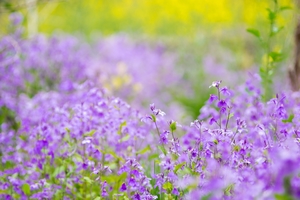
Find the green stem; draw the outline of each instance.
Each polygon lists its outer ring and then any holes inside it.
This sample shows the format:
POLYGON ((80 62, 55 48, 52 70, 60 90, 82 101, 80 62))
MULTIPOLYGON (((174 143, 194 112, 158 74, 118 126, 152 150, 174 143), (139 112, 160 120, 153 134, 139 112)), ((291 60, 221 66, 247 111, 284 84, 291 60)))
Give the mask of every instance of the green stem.
MULTIPOLYGON (((222 117, 221 119, 222 116, 221 109, 219 109, 219 124, 218 124, 220 128, 221 130, 222 128, 222 117)), ((218 101, 220 101, 221 100, 220 95, 220 91, 219 87, 217 87, 218 91, 218 101)))
POLYGON ((228 127, 229 120, 230 116, 230 110, 231 112, 230 108, 228 112, 227 119, 225 129, 225 133, 228 127))
MULTIPOLYGON (((156 122, 155 120, 154 122, 158 136, 158 137, 160 141, 160 132, 156 122)), ((166 150, 164 146, 164 144, 162 144, 161 147, 162 147, 164 152, 163 152, 165 155, 166 150)))

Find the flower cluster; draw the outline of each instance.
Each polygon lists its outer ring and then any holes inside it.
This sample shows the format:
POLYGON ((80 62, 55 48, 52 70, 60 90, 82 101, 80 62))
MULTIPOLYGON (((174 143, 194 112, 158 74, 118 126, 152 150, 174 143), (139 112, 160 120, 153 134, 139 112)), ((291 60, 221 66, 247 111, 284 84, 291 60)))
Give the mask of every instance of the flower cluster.
MULTIPOLYGON (((126 59, 131 56, 108 54, 109 50, 115 43, 109 44, 102 53, 103 58, 101 62, 94 57, 88 57, 93 53, 90 47, 79 44, 77 40, 46 39, 42 37, 24 41, 15 36, 6 36, 0 42, 0 76, 1 80, 0 87, 1 122, 0 139, 0 199, 134 199, 138 200, 171 199, 300 199, 299 165, 300 161, 300 115, 299 94, 288 92, 278 94, 267 102, 263 102, 258 81, 253 77, 244 84, 232 89, 223 86, 221 81, 214 81, 211 86, 212 94, 200 111, 199 117, 188 126, 169 119, 164 111, 151 104, 149 114, 144 114, 120 98, 111 96, 99 83, 96 74, 95 64, 126 59)), ((113 77, 114 73, 102 69, 101 76, 113 77)), ((143 52, 143 48, 139 47, 139 52, 143 52)))
POLYGON ((31 98, 41 91, 49 91, 72 92, 76 86, 81 84, 88 80, 94 83, 96 87, 105 89, 108 95, 122 98, 138 109, 142 110, 153 101, 170 114, 174 115, 183 114, 183 110, 172 99, 171 89, 176 87, 180 84, 187 85, 182 79, 181 74, 174 69, 177 58, 175 54, 170 52, 162 45, 139 42, 135 41, 124 35, 119 35, 106 38, 95 39, 94 45, 87 43, 82 40, 72 36, 55 35, 47 38, 43 35, 38 35, 30 39, 22 39, 22 29, 18 24, 22 20, 22 16, 16 14, 12 16, 12 20, 16 25, 12 27, 16 29, 15 33, 2 37, 0 41, 0 87, 1 91, 0 102, 0 107, 4 106, 14 111, 18 112, 16 107, 20 94, 25 94, 31 98))

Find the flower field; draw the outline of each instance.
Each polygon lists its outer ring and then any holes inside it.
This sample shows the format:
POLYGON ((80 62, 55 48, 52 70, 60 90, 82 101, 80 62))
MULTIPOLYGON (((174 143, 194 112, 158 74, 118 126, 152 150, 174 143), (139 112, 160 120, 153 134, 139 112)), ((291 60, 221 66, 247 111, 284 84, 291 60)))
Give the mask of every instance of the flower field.
MULTIPOLYGON (((179 200, 258 199, 267 200, 272 199, 281 200, 300 199, 300 93, 289 89, 286 78, 273 75, 275 68, 284 56, 275 50, 266 52, 267 59, 265 68, 236 71, 227 69, 212 56, 207 54, 203 60, 205 67, 200 78, 190 81, 186 76, 191 77, 195 70, 186 74, 180 64, 180 54, 162 43, 135 39, 126 34, 118 34, 96 39, 90 42, 70 34, 53 34, 49 36, 38 34, 28 38, 24 38, 23 16, 14 12, 10 17, 10 33, 0 38, 0 199, 41 199, 142 200, 179 200), (205 101, 198 102, 201 107, 195 118, 187 108, 195 94, 205 101), (195 91, 195 83, 206 90, 195 91), (212 77, 220 79, 212 81, 212 77)), ((247 30, 262 41, 259 31, 252 29, 247 30)), ((268 12, 277 16, 277 9, 268 12)), ((271 29, 271 34, 276 35, 279 31, 271 29)))

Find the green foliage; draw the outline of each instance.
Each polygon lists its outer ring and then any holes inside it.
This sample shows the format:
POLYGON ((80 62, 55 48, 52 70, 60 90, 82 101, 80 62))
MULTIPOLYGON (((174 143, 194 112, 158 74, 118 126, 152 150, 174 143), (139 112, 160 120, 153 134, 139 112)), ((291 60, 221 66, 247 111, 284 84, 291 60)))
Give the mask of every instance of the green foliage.
POLYGON ((144 154, 152 150, 151 149, 151 148, 148 144, 146 147, 138 151, 137 154, 140 155, 144 154))
POLYGON ((231 196, 232 193, 234 189, 234 184, 230 184, 229 186, 225 188, 224 192, 226 196, 231 196))
POLYGON ((128 134, 127 134, 118 141, 120 142, 125 142, 129 140, 131 136, 128 134))
POLYGON ((276 194, 274 195, 276 200, 291 200, 295 199, 291 196, 292 192, 291 179, 290 177, 285 177, 283 182, 285 192, 282 194, 276 194))
POLYGON ((205 195, 205 196, 200 199, 202 200, 209 200, 212 195, 210 193, 209 195, 205 195))
POLYGON ((16 3, 14 1, 10 0, 1 0, 0 3, 0 10, 2 10, 10 12, 14 12, 18 9, 17 6, 13 5, 16 3))
POLYGON ((91 137, 95 134, 96 130, 92 130, 84 134, 85 137, 91 137))
POLYGON ((170 125, 170 129, 172 132, 176 130, 177 126, 176 127, 176 122, 172 122, 170 125))
POLYGON ((286 194, 275 194, 275 199, 278 200, 293 200, 295 199, 291 196, 286 194))
POLYGON ((261 39, 261 36, 259 31, 258 30, 249 28, 248 30, 247 28, 247 32, 251 33, 253 35, 259 39, 261 39))
POLYGON ((164 146, 159 145, 158 147, 163 154, 166 155, 167 155, 167 152, 165 148, 164 147, 164 146))
POLYGON ((16 131, 18 130, 20 126, 20 122, 16 121, 15 117, 15 113, 11 110, 8 108, 4 106, 0 107, 0 133, 1 131, 1 126, 3 123, 7 123, 12 129, 16 131))
POLYGON ((25 195, 29 196, 30 194, 30 185, 26 183, 22 185, 22 190, 25 194, 25 195))
POLYGON ((153 122, 156 122, 156 116, 153 114, 151 114, 151 115, 153 122))
POLYGON ((183 162, 178 164, 177 164, 174 169, 174 173, 178 173, 176 172, 183 167, 186 163, 187 162, 183 162))
POLYGON ((173 187, 172 183, 170 182, 165 182, 163 185, 163 189, 164 189, 169 192, 171 192, 171 191, 173 187))
POLYGON ((285 28, 278 25, 277 20, 282 11, 287 10, 292 8, 288 6, 279 7, 277 0, 273 0, 274 4, 274 8, 272 9, 268 8, 266 9, 268 13, 267 20, 268 20, 269 28, 267 35, 263 37, 260 31, 256 29, 251 28, 247 29, 247 33, 248 32, 257 38, 263 47, 264 51, 263 63, 260 67, 259 72, 262 79, 262 85, 264 89, 264 100, 266 101, 271 98, 272 98, 273 94, 273 88, 272 90, 274 73, 279 63, 284 60, 284 54, 279 50, 275 49, 274 37, 279 35, 277 34, 285 28))
POLYGON ((289 119, 282 120, 283 123, 292 123, 294 118, 294 114, 290 114, 288 118, 289 119))
POLYGON ((125 121, 121 123, 118 131, 118 134, 121 135, 122 133, 123 128, 126 126, 127 122, 125 121))
MULTIPOLYGON (((0 169, 2 171, 7 169, 11 169, 15 167, 15 163, 14 163, 10 161, 6 161, 5 163, 1 164, 0 169)), ((1 157, 1 153, 0 155, 1 157)))

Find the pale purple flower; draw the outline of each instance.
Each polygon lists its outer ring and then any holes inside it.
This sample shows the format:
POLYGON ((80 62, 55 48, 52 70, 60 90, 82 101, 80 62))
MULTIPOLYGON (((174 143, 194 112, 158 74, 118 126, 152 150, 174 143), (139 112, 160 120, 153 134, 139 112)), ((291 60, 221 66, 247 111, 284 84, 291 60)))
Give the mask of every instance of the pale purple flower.
POLYGON ((219 84, 220 85, 222 81, 214 81, 209 87, 209 88, 214 87, 219 88, 219 84))

